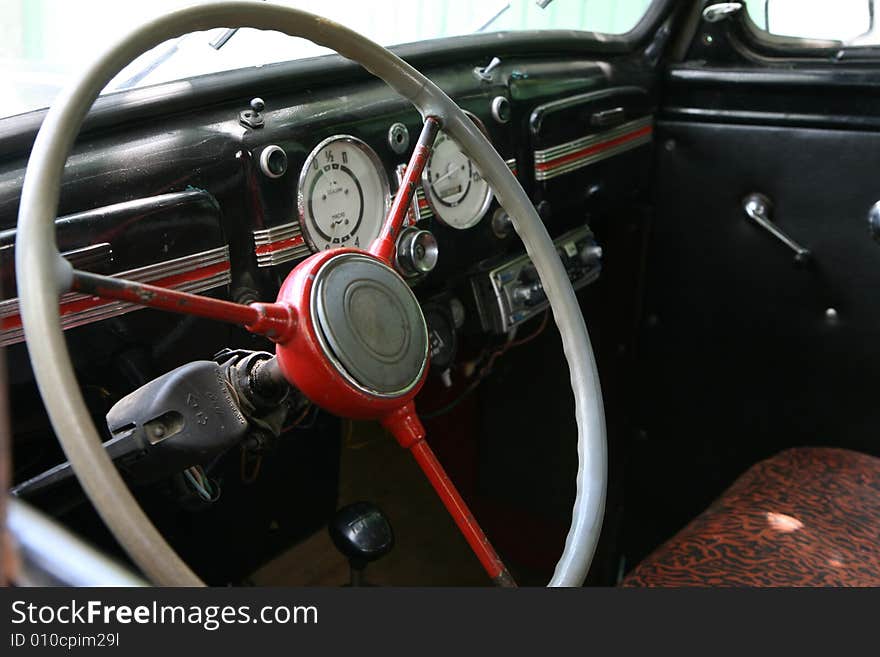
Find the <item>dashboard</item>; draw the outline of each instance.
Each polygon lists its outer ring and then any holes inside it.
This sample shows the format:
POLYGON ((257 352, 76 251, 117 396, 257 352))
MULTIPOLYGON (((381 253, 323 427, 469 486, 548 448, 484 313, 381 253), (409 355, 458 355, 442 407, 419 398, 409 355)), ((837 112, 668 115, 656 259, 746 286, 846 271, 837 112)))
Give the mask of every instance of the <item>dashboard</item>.
MULTIPOLYGON (((57 223, 58 247, 76 267, 244 303, 274 299, 287 273, 309 254, 335 246, 366 247, 375 237, 391 203, 423 122, 417 112, 380 82, 361 75, 288 78, 269 73, 243 81, 220 102, 174 102, 172 85, 153 89, 161 111, 134 92, 98 102, 122 107, 108 113, 112 120, 86 128, 67 163, 57 223)), ((642 238, 640 219, 650 187, 655 94, 649 80, 625 65, 590 60, 510 57, 484 76, 478 60, 438 65, 425 72, 470 114, 532 198, 576 289, 596 289, 584 308, 631 296, 629 276, 634 243, 642 238)), ((407 215, 407 237, 398 243, 398 268, 418 297, 429 325, 432 381, 423 395, 446 399, 467 383, 458 354, 497 348, 547 308, 542 286, 515 232, 515 221, 500 208, 488 184, 455 142, 441 132, 407 215)), ((192 360, 209 359, 225 347, 271 350, 271 344, 238 328, 69 293, 61 298, 62 321, 86 399, 100 427, 114 401, 160 374, 192 360)), ((245 540, 230 540, 230 527, 240 536, 265 535, 268 524, 274 527, 259 559, 315 529, 334 508, 338 480, 339 420, 322 413, 310 418, 300 438, 276 449, 277 471, 267 471, 257 486, 239 486, 196 520, 178 507, 168 512, 170 491, 146 492, 182 553, 197 559, 198 545, 188 543, 194 521, 203 533, 228 543, 243 571, 257 563, 245 540), (311 502, 279 511, 280 500, 298 496, 311 502)), ((15 293, 14 253, 16 212, 29 146, 41 114, 0 121, 0 217, 0 343, 7 351, 16 451, 16 480, 26 479, 62 459, 33 383, 15 293)), ((484 425, 513 436, 520 431, 508 408, 498 405, 486 410, 484 425)), ((53 501, 55 512, 71 513, 95 529, 97 523, 68 499, 53 501)), ((605 316, 610 325, 625 323, 623 306, 605 316)), ((229 84, 229 74, 219 74, 214 82, 229 84)))

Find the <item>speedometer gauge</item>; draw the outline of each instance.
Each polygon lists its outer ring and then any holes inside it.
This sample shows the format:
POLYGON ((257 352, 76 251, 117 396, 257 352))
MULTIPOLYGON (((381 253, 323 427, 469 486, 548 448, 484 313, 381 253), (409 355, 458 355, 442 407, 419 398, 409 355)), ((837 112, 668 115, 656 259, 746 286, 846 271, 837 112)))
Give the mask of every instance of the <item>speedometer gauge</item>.
POLYGON ((320 143, 307 157, 299 178, 298 201, 301 225, 306 240, 313 251, 339 247, 355 247, 366 248, 378 236, 390 203, 390 189, 387 175, 377 154, 365 143, 351 135, 332 136, 320 143))
MULTIPOLYGON (((493 192, 473 163, 464 153, 456 141, 442 131, 435 141, 432 154, 423 172, 422 183, 426 199, 436 217, 448 226, 458 229, 466 229, 476 225, 485 214, 491 203, 493 192)), ((476 117, 468 114, 485 134, 485 129, 476 117)))

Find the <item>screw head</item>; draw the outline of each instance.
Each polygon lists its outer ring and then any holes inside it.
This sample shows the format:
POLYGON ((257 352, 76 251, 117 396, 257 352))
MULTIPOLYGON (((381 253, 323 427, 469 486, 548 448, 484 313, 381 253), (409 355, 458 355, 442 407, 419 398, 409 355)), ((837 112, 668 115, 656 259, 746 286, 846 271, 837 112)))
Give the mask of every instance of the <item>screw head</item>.
POLYGON ((258 113, 262 112, 265 108, 265 104, 262 98, 257 97, 250 100, 250 106, 253 111, 258 113))

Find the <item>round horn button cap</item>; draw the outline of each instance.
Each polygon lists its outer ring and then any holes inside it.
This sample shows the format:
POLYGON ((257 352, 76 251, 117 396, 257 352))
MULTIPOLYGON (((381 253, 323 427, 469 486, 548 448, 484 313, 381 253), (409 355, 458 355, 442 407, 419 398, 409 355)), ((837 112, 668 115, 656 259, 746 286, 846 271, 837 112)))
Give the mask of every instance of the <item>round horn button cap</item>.
POLYGON ((426 324, 418 302, 411 290, 398 274, 379 261, 359 254, 344 254, 331 259, 317 272, 312 295, 312 313, 316 332, 325 349, 345 375, 357 385, 371 392, 386 396, 395 396, 407 392, 419 381, 427 363, 428 345, 426 324))

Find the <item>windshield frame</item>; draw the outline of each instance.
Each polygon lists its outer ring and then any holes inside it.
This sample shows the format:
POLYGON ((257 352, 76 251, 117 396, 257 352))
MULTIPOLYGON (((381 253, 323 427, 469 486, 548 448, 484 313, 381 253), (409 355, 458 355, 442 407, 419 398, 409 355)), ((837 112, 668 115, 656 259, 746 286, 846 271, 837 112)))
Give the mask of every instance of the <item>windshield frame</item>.
MULTIPOLYGON (((241 98, 257 87, 267 96, 275 90, 289 90, 291 78, 301 83, 376 79, 363 68, 339 55, 332 54, 205 74, 180 80, 106 93, 96 100, 82 126, 80 136, 114 125, 123 124, 147 116, 191 110, 194 104, 217 104, 241 98)), ((574 30, 541 30, 479 33, 392 46, 387 48, 419 70, 463 61, 482 66, 494 55, 502 58, 523 55, 534 57, 570 54, 586 57, 593 55, 603 57, 628 55, 646 44, 676 7, 676 0, 654 0, 639 22, 628 32, 616 35, 574 30)), ((4 161, 29 152, 48 109, 44 108, 0 118, 0 143, 4 144, 4 161)))

